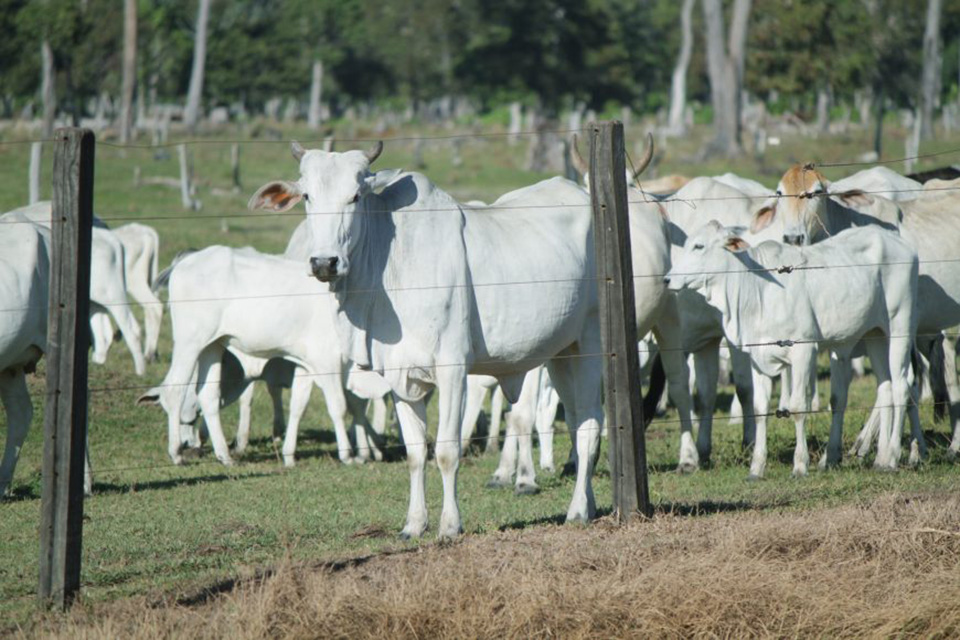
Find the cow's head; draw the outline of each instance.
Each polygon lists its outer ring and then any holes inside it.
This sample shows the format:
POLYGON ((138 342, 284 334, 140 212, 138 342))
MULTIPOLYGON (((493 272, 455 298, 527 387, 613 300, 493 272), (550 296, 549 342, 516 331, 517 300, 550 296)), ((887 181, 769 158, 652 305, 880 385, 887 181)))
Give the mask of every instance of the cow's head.
POLYGON ((827 203, 827 193, 830 183, 812 164, 792 166, 783 176, 777 187, 776 197, 770 199, 754 214, 750 230, 756 234, 772 224, 776 216, 780 216, 783 229, 783 242, 795 245, 809 245, 823 227, 827 203))
POLYGON ((300 167, 300 178, 297 182, 275 181, 266 184, 255 193, 248 204, 249 208, 277 212, 287 211, 298 203, 304 201, 314 242, 309 262, 312 274, 321 281, 328 282, 348 274, 350 266, 349 257, 358 237, 356 226, 357 212, 364 211, 364 199, 378 184, 378 176, 369 171, 370 166, 379 157, 384 145, 379 141, 366 151, 328 152, 320 150, 306 150, 296 142, 292 143, 292 153, 300 167))
POLYGON ((685 289, 700 290, 707 286, 711 279, 729 270, 731 265, 729 258, 731 253, 738 253, 748 248, 748 243, 740 237, 738 230, 726 228, 714 219, 689 236, 679 256, 674 262, 664 281, 670 290, 677 291, 685 289))

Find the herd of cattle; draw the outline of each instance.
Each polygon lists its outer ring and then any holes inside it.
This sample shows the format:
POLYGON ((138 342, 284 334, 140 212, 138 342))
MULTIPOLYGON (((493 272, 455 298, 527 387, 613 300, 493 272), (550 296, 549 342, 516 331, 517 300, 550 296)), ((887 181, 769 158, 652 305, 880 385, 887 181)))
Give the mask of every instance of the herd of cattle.
MULTIPOLYGON (((299 425, 314 385, 322 389, 342 463, 382 460, 386 417, 385 395, 392 394, 412 478, 404 537, 418 537, 428 528, 424 478, 428 443, 425 398, 435 388, 440 406, 434 453, 444 481, 439 537, 461 533, 456 476, 462 450, 470 443, 485 395, 496 389, 488 449, 499 445, 500 406, 509 401, 503 452, 491 485, 516 484, 517 493, 536 491, 532 436, 535 425, 541 444, 540 468, 553 470, 552 425, 560 402, 574 443, 568 463, 577 475, 567 520, 588 522, 596 513, 591 481, 603 424, 602 361, 589 180, 574 140, 573 159, 587 187, 558 177, 508 193, 491 204, 458 202, 420 173, 370 170, 383 148, 335 153, 292 146, 300 179, 266 183, 250 199, 250 208, 282 213, 303 202, 307 213, 281 256, 217 246, 180 255, 158 274, 158 236, 151 228, 134 223, 113 229, 95 221, 91 269, 91 330, 94 362, 104 362, 117 324, 140 376, 156 354, 163 309, 156 292, 168 288, 174 350, 165 380, 142 395, 139 404, 159 404, 167 414, 169 457, 179 465, 187 451, 200 447, 201 416, 217 459, 227 466, 247 447, 254 380, 266 381, 274 406, 274 438, 281 438, 284 463, 293 466, 299 425), (218 418, 221 407, 239 399, 241 418, 232 452, 218 418), (129 296, 144 308, 145 339, 130 309, 129 296), (289 415, 283 419, 281 389, 290 388, 289 415)), ((775 191, 735 175, 639 181, 653 151, 650 141, 632 182, 629 211, 638 331, 652 384, 644 404, 651 415, 665 385, 680 417, 679 471, 692 471, 709 462, 721 349, 728 350, 747 446, 753 447, 750 478, 764 476, 773 376, 783 376, 781 407, 797 424, 793 474, 806 475, 810 463, 803 423, 815 406, 817 352, 830 353, 832 432, 820 468, 840 464, 844 415, 855 357, 868 355, 877 386, 876 404, 853 449, 862 458, 877 439, 876 468, 895 469, 900 462, 903 427, 910 418, 909 464, 916 464, 927 454, 917 408, 922 373, 949 397, 953 432, 950 454, 960 453, 960 397, 953 345, 943 346, 943 331, 960 322, 960 183, 919 183, 879 166, 830 184, 811 164, 787 170, 775 191), (695 416, 691 396, 692 379, 700 402, 695 416)), ((33 412, 25 377, 45 351, 51 206, 42 202, 0 216, 0 391, 9 425, 0 475, 0 494, 7 492, 33 412)))

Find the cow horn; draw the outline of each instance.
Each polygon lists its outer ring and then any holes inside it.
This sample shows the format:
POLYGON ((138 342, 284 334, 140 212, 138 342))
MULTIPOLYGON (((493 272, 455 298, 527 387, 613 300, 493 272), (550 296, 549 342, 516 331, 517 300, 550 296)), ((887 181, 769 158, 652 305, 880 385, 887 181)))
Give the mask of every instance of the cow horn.
POLYGON ((648 132, 646 141, 645 152, 634 172, 632 177, 632 181, 636 181, 642 173, 648 166, 653 158, 654 148, 654 142, 652 134, 648 132))
POLYGON ((306 151, 301 145, 298 141, 292 141, 291 146, 291 152, 294 159, 299 162, 304 156, 306 151))
POLYGON ((575 132, 572 136, 572 143, 570 149, 571 160, 575 169, 582 175, 586 175, 589 171, 589 167, 582 157, 578 147, 578 136, 575 132))
POLYGON ((372 165, 381 154, 384 146, 382 141, 377 141, 365 154, 368 160, 368 163, 372 165))

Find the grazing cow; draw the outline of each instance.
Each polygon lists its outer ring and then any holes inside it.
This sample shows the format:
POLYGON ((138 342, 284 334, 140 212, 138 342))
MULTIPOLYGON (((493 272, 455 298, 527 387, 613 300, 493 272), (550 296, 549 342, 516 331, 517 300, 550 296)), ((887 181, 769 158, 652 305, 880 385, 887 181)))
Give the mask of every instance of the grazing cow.
POLYGON ((444 540, 462 532, 457 490, 461 426, 467 373, 496 376, 508 401, 518 400, 526 372, 546 362, 569 419, 577 429, 578 475, 567 517, 568 521, 588 521, 596 515, 591 476, 603 417, 601 400, 602 366, 590 199, 576 183, 558 177, 504 195, 488 208, 476 209, 462 206, 419 173, 399 173, 391 179, 368 170, 383 148, 379 142, 371 150, 336 153, 292 147, 301 172, 298 182, 276 181, 263 185, 251 199, 250 207, 279 212, 305 202, 314 242, 310 265, 315 277, 330 284, 337 300, 337 330, 350 360, 383 374, 393 390, 408 457, 411 476, 410 506, 402 536, 419 538, 427 528, 424 476, 426 460, 426 416, 423 399, 429 388, 436 386, 440 400, 436 455, 443 481, 444 494, 438 534, 444 540))
POLYGON ((713 177, 712 179, 720 183, 734 188, 751 197, 768 197, 774 194, 773 190, 756 181, 741 177, 733 173, 728 173, 713 177))
MULTIPOLYGON (((831 350, 831 396, 833 416, 825 463, 832 466, 840 463, 843 420, 851 372, 850 358, 862 340, 873 364, 878 384, 878 405, 882 407, 879 451, 876 464, 880 468, 896 468, 900 455, 900 433, 910 396, 909 365, 916 327, 917 253, 898 235, 873 226, 848 230, 820 243, 802 249, 769 241, 751 249, 740 236, 714 221, 688 238, 682 258, 675 263, 668 278, 671 290, 698 289, 723 316, 724 331, 728 340, 750 356, 756 390, 757 435, 750 472, 752 478, 763 477, 766 461, 766 422, 770 377, 789 365, 793 372, 792 406, 797 432, 793 474, 806 475, 809 461, 804 426, 806 414, 810 413, 818 344, 831 350)), ((922 448, 922 433, 914 426, 914 437, 922 448)))
POLYGON ((152 286, 158 276, 159 236, 153 228, 142 224, 131 223, 111 229, 124 247, 124 269, 128 294, 142 307, 144 315, 145 336, 144 343, 144 354, 147 361, 154 361, 157 357, 157 349, 163 314, 163 305, 152 290, 152 286))
MULTIPOLYGON (((321 388, 335 429, 339 459, 346 463, 363 460, 353 457, 345 423, 347 403, 343 390, 348 367, 339 350, 333 324, 332 299, 326 287, 307 277, 303 264, 245 249, 211 247, 181 258, 157 281, 169 280, 174 346, 173 360, 163 384, 140 399, 145 403, 160 403, 168 414, 168 450, 173 463, 181 464, 181 430, 188 387, 196 386, 197 402, 204 416, 216 456, 225 466, 233 463, 219 420, 221 387, 223 351, 227 348, 264 359, 283 357, 302 368, 293 378, 289 420, 282 450, 286 466, 293 466, 298 426, 308 400, 311 384, 321 388), (209 298, 209 291, 217 292, 217 298, 209 298)), ((358 436, 361 449, 366 441, 358 436)), ((358 377, 368 376, 360 371, 358 377)))
MULTIPOLYGON (((885 198, 857 191, 838 192, 813 165, 797 165, 788 170, 780 181, 777 191, 785 197, 766 203, 755 215, 752 228, 759 229, 778 222, 784 229, 783 240, 792 244, 805 245, 853 226, 875 225, 899 231, 908 244, 916 250, 920 263, 918 286, 917 345, 922 354, 929 356, 941 330, 960 324, 960 269, 956 269, 957 249, 960 243, 960 196, 951 191, 930 192, 911 200, 895 203, 885 198)), ((960 399, 956 384, 946 385, 951 392, 951 415, 953 422, 953 439, 949 449, 952 454, 960 453, 960 399)), ((857 444, 869 446, 869 433, 862 432, 857 444)), ((919 415, 911 409, 911 422, 919 421, 919 415)), ((953 372, 938 364, 948 376, 956 376, 953 372)), ((867 427, 876 424, 876 419, 869 421, 867 427)), ((865 447, 858 447, 863 455, 865 447)))
MULTIPOLYGON (((117 237, 95 220, 92 234, 91 257, 90 312, 93 319, 98 313, 109 314, 120 329, 133 359, 136 375, 143 375, 145 371, 145 361, 140 337, 141 330, 129 307, 124 269, 124 248, 117 237)), ((5 220, 15 220, 28 221, 46 228, 50 227, 51 211, 50 202, 42 202, 9 212, 0 217, 5 220)), ((94 344, 93 361, 99 365, 105 362, 107 344, 94 344)), ((103 318, 92 321, 93 336, 103 335, 103 318)))

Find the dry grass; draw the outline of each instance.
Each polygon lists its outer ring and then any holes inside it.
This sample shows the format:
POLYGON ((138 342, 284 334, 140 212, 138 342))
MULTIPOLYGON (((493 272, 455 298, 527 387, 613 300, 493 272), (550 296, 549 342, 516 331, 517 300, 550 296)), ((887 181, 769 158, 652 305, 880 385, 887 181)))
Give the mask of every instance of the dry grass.
POLYGON ((789 513, 742 512, 696 517, 662 514, 648 522, 620 528, 603 521, 587 528, 548 526, 468 538, 458 543, 313 567, 287 564, 268 574, 187 598, 131 599, 92 607, 78 606, 68 616, 46 616, 21 635, 78 638, 175 638, 556 637, 689 636, 957 637, 960 627, 960 498, 940 495, 890 496, 860 505, 789 513))

